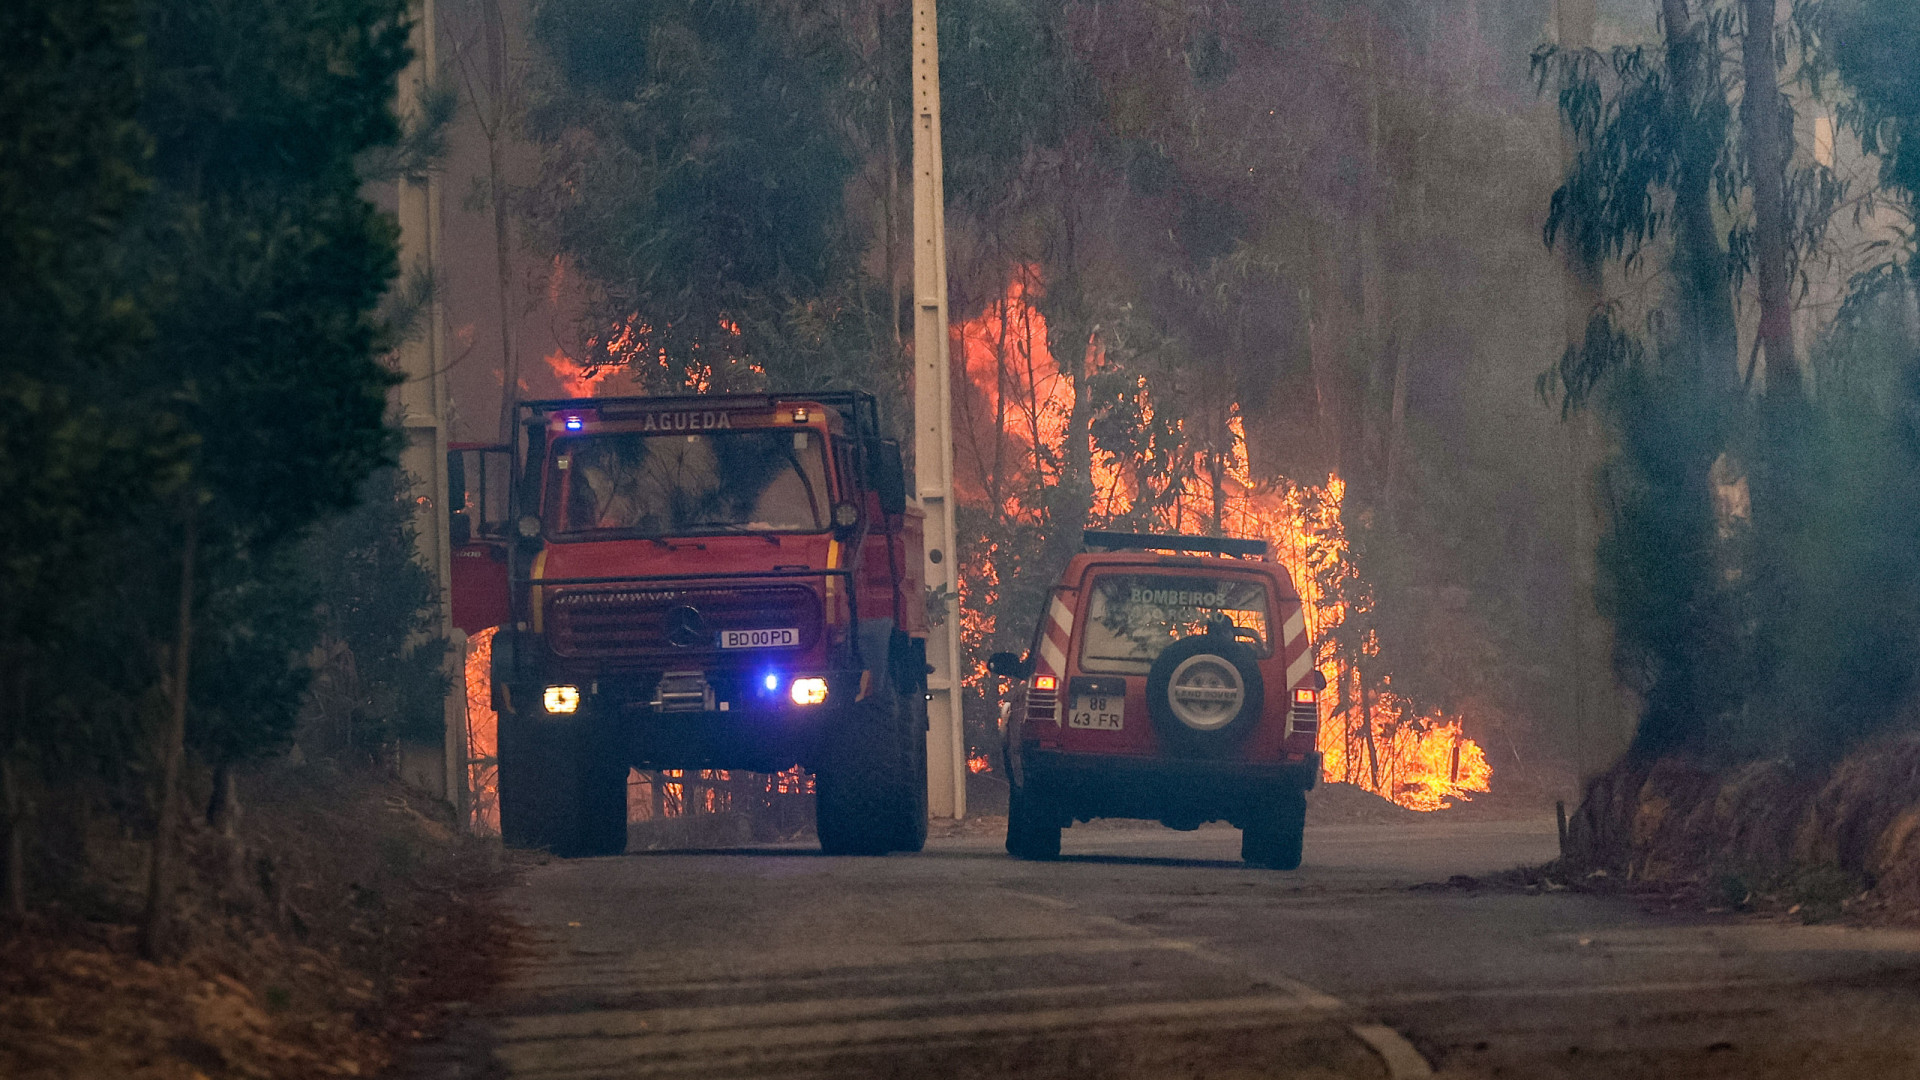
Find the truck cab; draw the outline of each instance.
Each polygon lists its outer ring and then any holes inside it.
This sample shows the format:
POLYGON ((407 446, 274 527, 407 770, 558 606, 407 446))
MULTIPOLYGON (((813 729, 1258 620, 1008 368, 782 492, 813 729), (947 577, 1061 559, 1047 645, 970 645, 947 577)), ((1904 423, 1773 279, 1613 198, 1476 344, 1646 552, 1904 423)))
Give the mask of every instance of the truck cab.
POLYGON ((798 765, 816 776, 818 832, 825 851, 858 855, 920 849, 926 834, 925 620, 921 516, 907 504, 899 444, 881 436, 875 399, 855 392, 785 395, 598 398, 523 403, 516 446, 507 620, 494 643, 494 704, 500 718, 499 765, 502 832, 509 845, 547 847, 563 855, 615 854, 626 847, 626 776, 630 768, 778 771, 798 765))

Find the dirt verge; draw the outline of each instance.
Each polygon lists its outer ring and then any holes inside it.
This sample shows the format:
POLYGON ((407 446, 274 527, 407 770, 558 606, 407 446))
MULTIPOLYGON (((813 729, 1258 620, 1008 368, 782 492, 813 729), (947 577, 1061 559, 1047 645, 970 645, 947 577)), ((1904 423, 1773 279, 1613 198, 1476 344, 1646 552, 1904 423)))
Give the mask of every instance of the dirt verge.
POLYGON ((1904 735, 1866 746, 1827 768, 1803 768, 1784 761, 1762 761, 1712 768, 1684 758, 1626 759, 1593 780, 1569 826, 1565 858, 1541 873, 1563 884, 1592 883, 1611 889, 1657 891, 1711 908, 1776 912, 1811 920, 1845 917, 1862 921, 1920 924, 1920 735, 1904 735))
POLYGON ((248 778, 243 788, 244 822, 229 835, 199 826, 186 840, 191 882, 179 898, 184 941, 174 956, 159 964, 139 959, 130 922, 113 914, 130 910, 127 883, 139 879, 138 845, 97 838, 87 881, 75 883, 75 900, 47 910, 0 936, 0 1075, 19 1080, 120 1077, 172 1080, 375 1075, 387 1066, 399 1045, 432 1035, 442 1024, 446 1003, 474 998, 496 982, 514 946, 514 928, 494 901, 508 871, 497 845, 456 833, 444 808, 395 782, 323 766, 279 767, 248 778))

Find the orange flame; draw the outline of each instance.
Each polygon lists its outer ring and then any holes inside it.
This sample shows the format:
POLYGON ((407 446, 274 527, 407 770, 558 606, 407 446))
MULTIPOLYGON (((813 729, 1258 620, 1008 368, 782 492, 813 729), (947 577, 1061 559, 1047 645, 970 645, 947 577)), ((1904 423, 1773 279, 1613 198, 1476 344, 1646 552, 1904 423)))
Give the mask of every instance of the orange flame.
POLYGON ((497 775, 497 716, 491 705, 491 648, 496 629, 490 627, 468 636, 464 675, 467 715, 467 770, 470 829, 477 834, 497 835, 500 830, 497 775))
POLYGON ((581 365, 561 351, 556 351, 546 356, 544 360, 560 383, 566 397, 582 398, 595 396, 599 388, 618 368, 610 366, 597 367, 581 365))
MULTIPOLYGON (((1047 349, 1045 318, 1030 300, 1040 291, 1036 267, 1016 267, 1004 296, 952 331, 953 349, 965 381, 956 388, 956 485, 961 500, 999 510, 1008 521, 1036 521, 1040 511, 1021 497, 1039 484, 1056 482, 1074 389, 1047 349)), ((1218 518, 1226 536, 1266 539, 1301 593, 1308 631, 1324 648, 1325 634, 1345 621, 1344 605, 1324 595, 1314 568, 1331 564, 1353 574, 1340 511, 1346 485, 1336 474, 1317 486, 1284 480, 1256 481, 1248 467, 1243 424, 1237 413, 1228 418, 1232 439, 1216 508, 1211 483, 1192 485, 1168 500, 1163 476, 1147 476, 1096 447, 1093 454, 1094 516, 1110 518, 1127 515, 1148 495, 1169 506, 1156 514, 1170 531, 1200 531, 1218 518)), ((1323 695, 1320 744, 1327 779, 1352 783, 1412 809, 1431 812, 1490 789, 1491 769, 1480 746, 1465 735, 1463 718, 1416 714, 1409 704, 1386 687, 1361 696, 1350 671, 1323 652, 1321 666, 1334 693, 1323 695)), ((971 596, 994 593, 999 583, 991 553, 962 567, 962 589, 971 596)), ((974 602, 962 606, 962 637, 976 646, 995 630, 991 605, 974 602)), ((1135 401, 1145 418, 1153 415, 1145 380, 1138 380, 1135 401)), ((1088 342, 1088 369, 1105 363, 1096 343, 1088 342)), ((984 668, 976 668, 966 679, 976 688, 987 678, 984 668)), ((1197 456, 1193 475, 1207 475, 1197 456)))

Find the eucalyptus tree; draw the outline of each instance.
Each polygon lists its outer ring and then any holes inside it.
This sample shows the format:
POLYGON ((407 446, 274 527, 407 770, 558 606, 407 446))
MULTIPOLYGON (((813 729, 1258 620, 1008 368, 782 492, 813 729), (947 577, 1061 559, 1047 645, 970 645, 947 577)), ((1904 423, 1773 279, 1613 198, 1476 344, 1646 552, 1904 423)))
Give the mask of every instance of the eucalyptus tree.
MULTIPOLYGON (((1635 747, 1643 754, 1681 752, 1722 759, 1783 751, 1811 758, 1834 752, 1887 723, 1914 684, 1910 663, 1889 659, 1920 648, 1915 619, 1876 600, 1893 582, 1920 586, 1920 565, 1911 555, 1914 447, 1895 437, 1895 415, 1842 384, 1807 386, 1795 350, 1793 298, 1812 278, 1844 190, 1824 164, 1793 153, 1793 98, 1782 92, 1782 80, 1797 84, 1804 102, 1845 49, 1832 31, 1862 10, 1848 0, 1798 4, 1794 22, 1776 28, 1772 3, 1662 0, 1662 45, 1536 54, 1536 73, 1556 94, 1579 151, 1550 208, 1546 239, 1592 264, 1610 264, 1619 287, 1651 275, 1662 291, 1636 315, 1616 294, 1539 386, 1566 411, 1595 405, 1608 420, 1614 451, 1603 476, 1611 517, 1600 545, 1602 607, 1614 623, 1617 671, 1644 701, 1635 747), (1750 295, 1759 311, 1751 349, 1743 354, 1738 311, 1750 295)), ((1856 59, 1853 77, 1866 85, 1893 72, 1856 59)))
POLYGON ((130 437, 137 427, 97 375, 116 376, 131 364, 148 327, 139 278, 118 260, 113 241, 145 189, 148 140, 137 124, 139 43, 132 1, 24 0, 0 9, 0 190, 0 502, 9 509, 0 518, 0 829, 0 879, 6 909, 18 916, 26 911, 27 775, 38 764, 59 763, 72 732, 51 730, 63 682, 58 660, 76 629, 65 604, 108 536, 101 524, 118 519, 128 503, 164 480, 163 471, 130 437))

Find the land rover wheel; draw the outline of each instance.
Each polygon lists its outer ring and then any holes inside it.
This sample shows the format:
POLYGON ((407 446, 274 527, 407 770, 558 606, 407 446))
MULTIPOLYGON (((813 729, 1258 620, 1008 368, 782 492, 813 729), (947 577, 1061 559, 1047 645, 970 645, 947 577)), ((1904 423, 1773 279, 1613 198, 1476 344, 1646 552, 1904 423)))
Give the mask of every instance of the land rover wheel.
POLYGON ((1149 715, 1160 738, 1172 752, 1194 756, 1227 756, 1258 723, 1264 704, 1264 683, 1252 649, 1224 634, 1210 633, 1181 639, 1164 649, 1148 670, 1146 692, 1149 715))
POLYGON ((926 741, 911 712, 890 694, 885 704, 872 698, 857 704, 830 735, 823 760, 816 769, 816 823, 822 851, 836 855, 882 855, 896 850, 916 851, 923 847, 926 833, 926 741))
POLYGON ((1243 827, 1242 858, 1247 865, 1276 870, 1296 870, 1302 861, 1305 817, 1305 792, 1298 789, 1290 789, 1257 808, 1243 827))
POLYGON ((1007 852, 1015 858, 1044 861, 1056 859, 1060 856, 1062 827, 1058 814, 1046 800, 1021 783, 1010 786, 1008 824, 1005 844, 1007 852))
POLYGON ((583 730, 584 719, 560 723, 526 719, 509 712, 500 715, 497 770, 503 842, 510 847, 544 848, 564 858, 618 855, 626 850, 626 767, 615 743, 593 737, 583 730))

